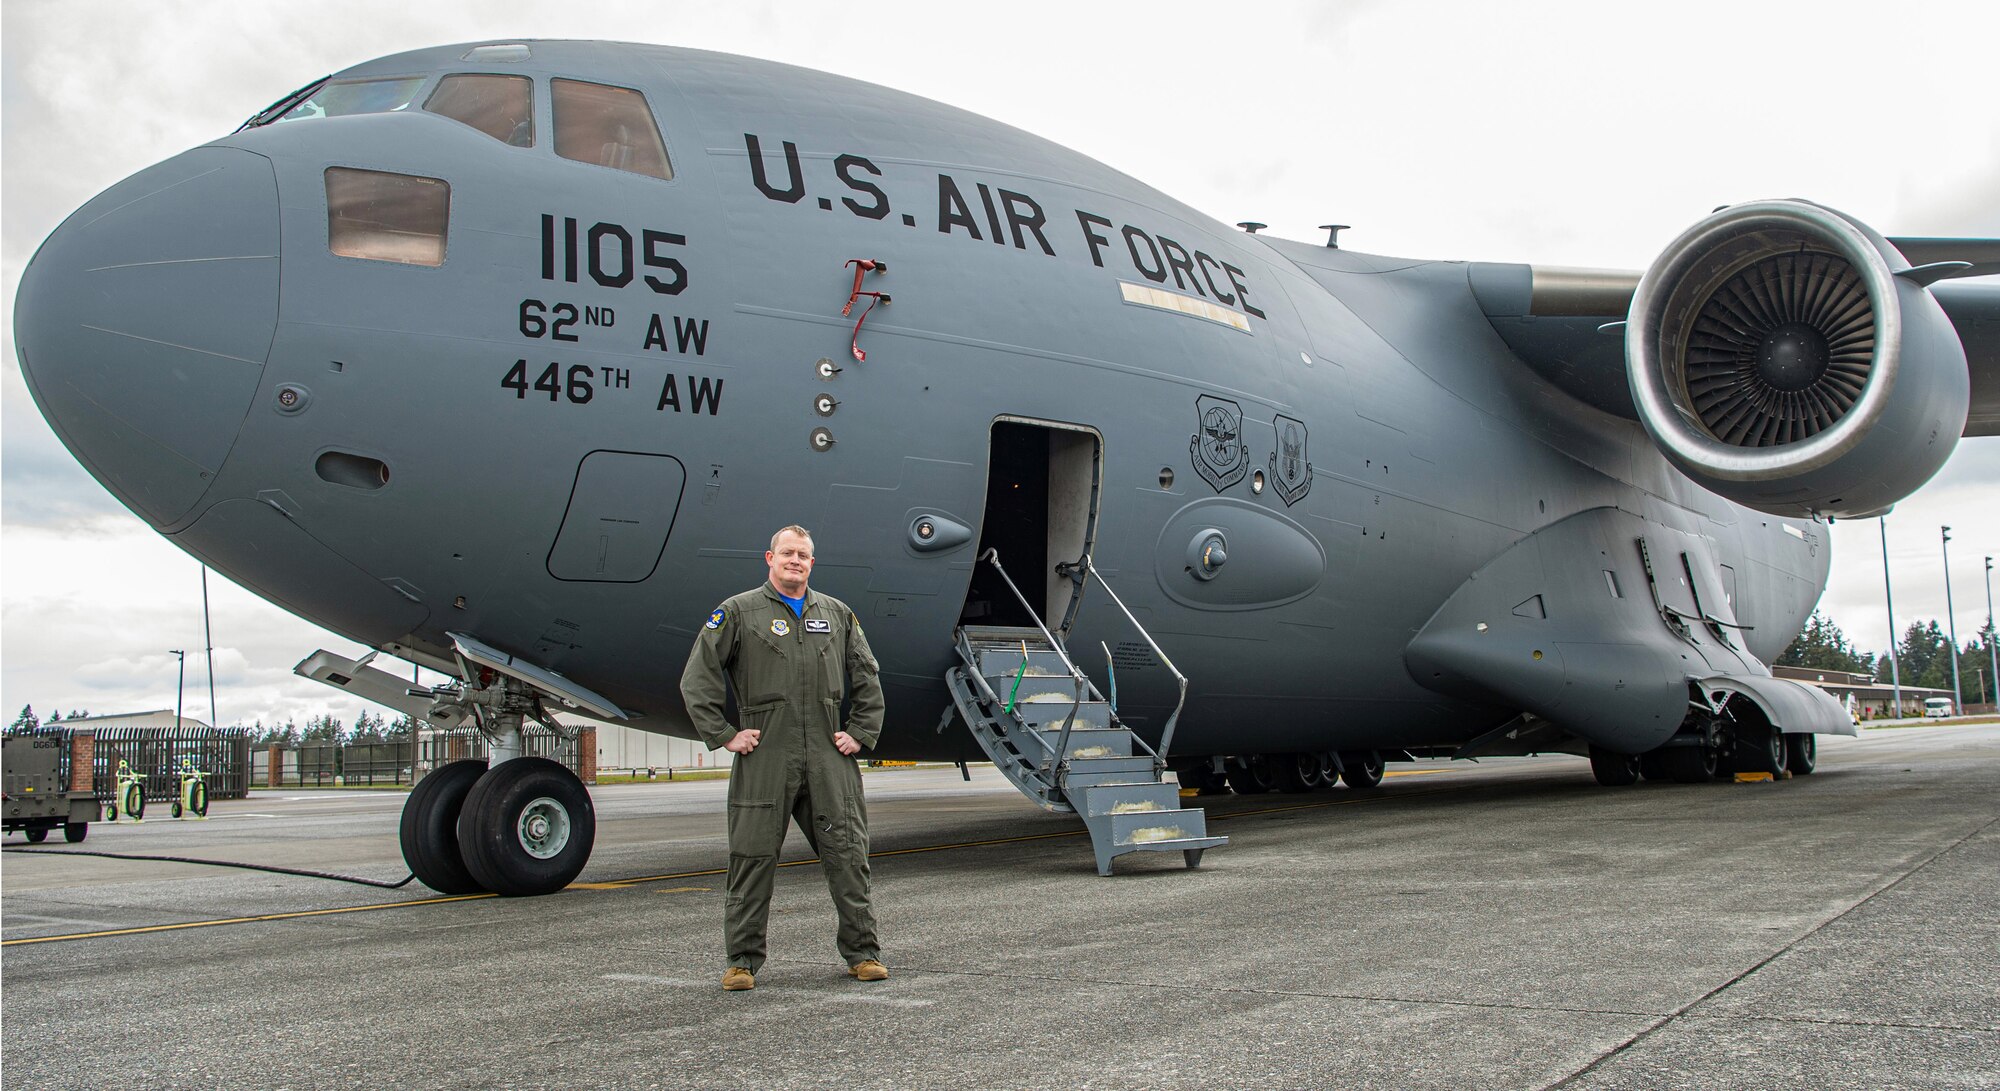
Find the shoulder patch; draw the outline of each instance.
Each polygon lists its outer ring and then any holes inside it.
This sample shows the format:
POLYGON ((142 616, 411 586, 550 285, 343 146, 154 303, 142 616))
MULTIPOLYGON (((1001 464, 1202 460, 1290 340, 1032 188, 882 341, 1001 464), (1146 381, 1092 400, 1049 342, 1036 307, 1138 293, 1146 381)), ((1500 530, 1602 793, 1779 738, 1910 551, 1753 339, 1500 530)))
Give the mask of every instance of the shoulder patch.
POLYGON ((722 607, 718 607, 710 615, 705 625, 706 629, 712 630, 719 629, 727 617, 726 610, 722 607))

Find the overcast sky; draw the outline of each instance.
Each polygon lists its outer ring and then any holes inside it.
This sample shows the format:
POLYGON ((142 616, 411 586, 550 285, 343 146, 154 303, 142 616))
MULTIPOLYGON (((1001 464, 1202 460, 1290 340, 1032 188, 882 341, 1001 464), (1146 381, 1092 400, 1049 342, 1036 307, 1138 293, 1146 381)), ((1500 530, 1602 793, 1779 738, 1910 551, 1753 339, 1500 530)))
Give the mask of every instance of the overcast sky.
MULTIPOLYGON (((1034 131, 1107 162, 1225 221, 1264 220, 1275 234, 1319 241, 1318 223, 1351 223, 1344 245, 1382 254, 1642 269, 1675 234, 1721 203, 1801 196, 1848 211, 1888 234, 2000 237, 2000 115, 1989 94, 2000 7, 1989 0, 1921 4, 1686 2, 1652 5, 1473 2, 854 4, 344 0, 335 5, 7 0, 0 8, 0 191, 5 300, 0 391, 0 707, 124 712, 174 705, 176 648, 189 649, 187 715, 209 719, 198 565, 129 515, 74 463, 39 418, 14 362, 13 299, 23 265, 63 217, 123 176, 230 131, 255 110, 314 78, 373 57, 425 45, 513 36, 611 38, 723 50, 829 70, 934 98, 1034 131)), ((1953 524, 1952 575, 1959 635, 1968 640, 1987 613, 1981 557, 2000 553, 2000 438, 1965 441, 1942 472, 1887 520, 1898 625, 1946 614, 1939 525, 1953 524)), ((331 710, 351 724, 359 704, 289 672, 313 648, 357 649, 211 576, 219 721, 268 722, 331 710)), ((1822 607, 1866 649, 1888 645, 1877 523, 1834 527, 1835 570, 1822 607)))

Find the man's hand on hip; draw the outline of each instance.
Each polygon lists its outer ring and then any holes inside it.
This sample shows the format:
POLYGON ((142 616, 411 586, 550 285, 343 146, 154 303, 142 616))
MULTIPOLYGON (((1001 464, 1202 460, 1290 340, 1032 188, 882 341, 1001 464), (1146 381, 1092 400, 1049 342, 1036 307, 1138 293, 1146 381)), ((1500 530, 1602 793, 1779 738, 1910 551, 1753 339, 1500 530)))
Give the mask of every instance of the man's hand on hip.
POLYGON ((833 736, 834 744, 840 753, 847 756, 851 756, 859 752, 862 746, 845 731, 836 731, 833 736))
POLYGON ((746 755, 752 752, 759 744, 761 733, 759 729, 745 729, 739 731, 731 740, 724 744, 724 749, 740 755, 746 755))

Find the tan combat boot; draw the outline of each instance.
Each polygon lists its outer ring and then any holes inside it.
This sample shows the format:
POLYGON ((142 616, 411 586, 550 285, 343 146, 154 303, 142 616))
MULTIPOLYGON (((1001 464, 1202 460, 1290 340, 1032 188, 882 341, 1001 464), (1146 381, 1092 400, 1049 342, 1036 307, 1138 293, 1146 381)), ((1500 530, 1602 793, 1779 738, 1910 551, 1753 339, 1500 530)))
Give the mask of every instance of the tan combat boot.
POLYGON ((874 959, 868 959, 849 967, 847 971, 849 975, 861 981, 878 981, 887 979, 890 974, 882 962, 874 959))
POLYGON ((726 991, 742 991, 754 988, 754 975, 745 968, 734 966, 727 968, 722 978, 722 988, 726 991))

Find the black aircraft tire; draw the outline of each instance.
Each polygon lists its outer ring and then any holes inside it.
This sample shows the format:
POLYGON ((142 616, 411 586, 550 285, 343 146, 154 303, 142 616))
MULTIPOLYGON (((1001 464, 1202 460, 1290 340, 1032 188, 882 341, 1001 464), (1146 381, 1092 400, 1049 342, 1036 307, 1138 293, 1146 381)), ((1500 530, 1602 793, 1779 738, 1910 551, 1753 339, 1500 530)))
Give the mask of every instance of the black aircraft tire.
POLYGON ((1703 783, 1713 778, 1717 767, 1717 756, 1714 750, 1705 746, 1670 747, 1660 753, 1660 764, 1667 777, 1675 782, 1687 784, 1703 783))
POLYGON ((1320 760, 1317 754, 1280 755, 1274 762, 1279 790, 1287 793, 1300 794, 1317 790, 1325 784, 1320 777, 1320 760))
POLYGON ((209 807, 209 800, 208 793, 205 783, 198 781, 189 789, 190 808, 196 816, 203 817, 207 815, 209 807))
POLYGON ((1260 757, 1252 759, 1244 765, 1232 767, 1226 775, 1232 789, 1239 795, 1257 795, 1267 793, 1276 788, 1276 778, 1267 761, 1260 757))
POLYGON ((1182 790, 1193 790, 1202 795, 1219 794, 1228 790, 1226 778, 1212 770, 1206 759, 1177 768, 1175 772, 1182 790))
POLYGON ((1592 744, 1589 754, 1593 775, 1599 785, 1613 787, 1634 785, 1639 780, 1641 763, 1639 756, 1613 752, 1592 744))
POLYGON ((589 860, 596 824, 591 799, 580 780, 564 766, 544 758, 524 757, 501 763, 479 779, 467 797, 459 821, 459 841, 468 871, 488 889, 503 896, 534 896, 558 892, 575 879, 589 860))
POLYGON ((1784 736, 1774 729, 1769 729, 1756 736, 1746 737, 1739 736, 1736 759, 1736 766, 1739 771, 1757 773, 1767 773, 1780 778, 1787 770, 1789 751, 1784 736))
POLYGON ((1796 776, 1810 775, 1816 770, 1816 736, 1811 733, 1787 733, 1784 738, 1788 753, 1788 768, 1796 776))
POLYGON ((145 800, 142 786, 136 782, 127 786, 123 793, 123 806, 127 815, 135 820, 142 820, 145 806, 145 800))
POLYGON ((69 822, 64 824, 64 832, 65 840, 70 843, 80 843, 86 839, 88 832, 88 822, 69 822))
POLYGON ((1350 789, 1371 789, 1379 786, 1384 776, 1385 763, 1378 750, 1341 752, 1340 757, 1343 768, 1341 778, 1350 789))
POLYGON ((458 828, 464 804, 474 785, 487 771, 486 761, 464 760, 443 765, 418 781, 402 811, 399 833, 403 857, 417 879, 439 893, 450 895, 479 893, 485 889, 469 872, 463 861, 458 828))
POLYGON ((33 827, 25 830, 25 835, 28 842, 33 843, 40 843, 46 841, 48 834, 48 827, 33 827))

